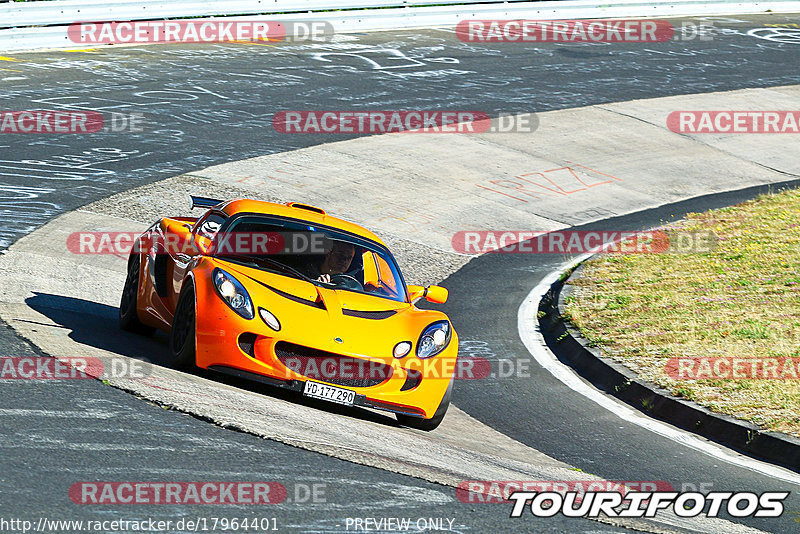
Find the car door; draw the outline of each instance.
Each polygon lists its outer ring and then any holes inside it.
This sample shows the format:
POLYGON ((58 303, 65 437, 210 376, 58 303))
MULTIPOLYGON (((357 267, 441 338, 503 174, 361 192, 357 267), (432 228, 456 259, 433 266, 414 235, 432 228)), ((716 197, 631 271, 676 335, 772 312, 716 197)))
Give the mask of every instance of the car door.
MULTIPOLYGON (((201 254, 208 249, 227 218, 225 214, 221 212, 210 210, 193 225, 179 224, 170 224, 170 232, 174 244, 169 251, 171 267, 170 272, 171 287, 169 293, 170 303, 169 301, 170 313, 175 311, 183 284, 192 262, 196 256, 201 254)), ((181 222, 174 219, 175 223, 181 222)))

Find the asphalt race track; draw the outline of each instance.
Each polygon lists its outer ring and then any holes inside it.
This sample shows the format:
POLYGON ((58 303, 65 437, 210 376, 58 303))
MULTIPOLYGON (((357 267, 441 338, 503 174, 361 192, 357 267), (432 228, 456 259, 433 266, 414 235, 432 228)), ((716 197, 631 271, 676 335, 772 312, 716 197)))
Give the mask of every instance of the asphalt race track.
MULTIPOLYGON (((800 44, 770 30, 748 36, 748 30, 772 24, 800 22, 796 15, 711 17, 702 22, 719 27, 713 39, 636 45, 467 45, 445 29, 347 35, 330 45, 313 48, 305 44, 158 46, 17 54, 0 59, 0 110, 86 108, 103 112, 144 113, 147 128, 141 133, 58 136, 0 135, 0 245, 4 248, 58 215, 121 191, 211 165, 345 139, 342 135, 282 135, 271 127, 275 111, 297 109, 475 109, 489 114, 538 112, 635 99, 800 83, 800 44)), ((4 517, 68 519, 199 516, 274 516, 281 531, 344 532, 347 517, 452 518, 454 531, 617 532, 625 529, 592 521, 560 518, 511 520, 506 506, 461 504, 448 487, 265 440, 170 411, 94 381, 3 381, 0 409, 4 423, 0 438, 0 509, 4 517), (64 490, 77 480, 147 480, 172 478, 176 480, 291 479, 290 501, 266 509, 151 506, 133 511, 76 506, 64 490), (326 496, 315 504, 304 492, 317 483, 326 496)), ((674 487, 738 491, 792 491, 783 518, 732 520, 771 533, 800 531, 800 487, 706 455, 630 423, 586 400, 534 364, 530 377, 461 382, 454 392, 454 404, 483 423, 550 456, 609 480, 667 481, 674 487)), ((517 310, 530 289, 566 259, 559 256, 492 255, 477 258, 442 283, 454 296, 445 307, 463 339, 482 341, 481 354, 516 359, 529 357, 517 333, 517 310)), ((735 203, 759 192, 752 189, 708 196, 599 223, 622 229, 645 228, 671 216, 735 203)), ((21 356, 39 351, 1 324, 2 355, 21 356)))

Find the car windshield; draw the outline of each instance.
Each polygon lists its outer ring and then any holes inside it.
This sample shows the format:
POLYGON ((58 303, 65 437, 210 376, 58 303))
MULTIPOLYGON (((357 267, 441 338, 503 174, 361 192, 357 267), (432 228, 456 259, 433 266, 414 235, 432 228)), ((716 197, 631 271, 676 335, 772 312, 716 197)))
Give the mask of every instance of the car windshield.
POLYGON ((406 302, 407 298, 404 281, 393 257, 386 248, 369 240, 324 226, 312 225, 299 221, 280 218, 254 215, 242 215, 232 219, 213 239, 213 256, 281 275, 298 278, 323 287, 372 295, 400 302, 406 302))

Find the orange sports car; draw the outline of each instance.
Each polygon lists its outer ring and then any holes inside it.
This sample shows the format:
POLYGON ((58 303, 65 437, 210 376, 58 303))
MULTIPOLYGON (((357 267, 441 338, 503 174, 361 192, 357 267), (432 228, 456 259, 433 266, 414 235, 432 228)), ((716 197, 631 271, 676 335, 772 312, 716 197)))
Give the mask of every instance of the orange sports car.
POLYGON ((171 357, 176 367, 199 367, 294 390, 306 396, 351 406, 361 406, 394 412, 401 425, 430 431, 440 425, 449 405, 456 368, 458 338, 447 316, 440 311, 420 309, 414 303, 421 298, 443 304, 449 292, 441 287, 406 286, 395 259, 382 241, 367 229, 328 215, 320 208, 298 203, 284 205, 245 199, 227 201, 192 196, 192 207, 207 210, 200 218, 162 218, 139 237, 128 262, 127 277, 120 305, 120 324, 123 329, 146 334, 158 329, 169 332, 171 357))

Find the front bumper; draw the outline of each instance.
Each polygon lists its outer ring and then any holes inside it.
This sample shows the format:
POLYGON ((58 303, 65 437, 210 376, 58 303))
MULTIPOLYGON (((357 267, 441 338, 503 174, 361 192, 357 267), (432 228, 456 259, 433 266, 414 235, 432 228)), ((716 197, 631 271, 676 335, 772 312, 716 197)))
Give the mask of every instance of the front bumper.
MULTIPOLYGON (((212 371, 247 380, 285 389, 299 393, 303 393, 305 382, 301 380, 282 380, 263 375, 226 366, 218 365, 213 365, 207 368, 212 371)), ((410 416, 423 418, 425 416, 421 409, 413 407, 394 404, 367 397, 365 394, 356 393, 353 406, 357 406, 376 409, 410 416)))
POLYGON ((354 405, 429 419, 436 411, 455 373, 458 339, 454 331, 450 344, 443 352, 427 360, 419 360, 414 354, 414 350, 407 356, 399 360, 392 357, 375 357, 352 353, 329 344, 319 349, 314 348, 316 339, 313 331, 300 332, 285 328, 277 333, 263 323, 258 316, 252 320, 243 319, 218 298, 211 287, 198 281, 196 285, 198 304, 196 327, 196 362, 199 367, 302 393, 306 381, 311 380, 351 390, 356 393, 354 405), (339 358, 360 361, 380 367, 391 366, 391 371, 384 379, 371 381, 373 385, 362 387, 349 382, 308 373, 306 367, 286 366, 286 346, 303 348, 321 353, 322 358, 339 358))

